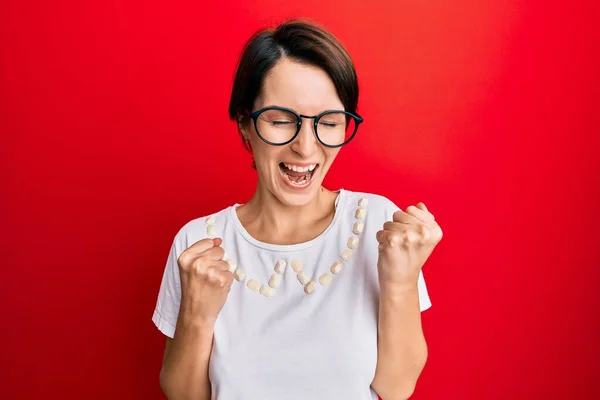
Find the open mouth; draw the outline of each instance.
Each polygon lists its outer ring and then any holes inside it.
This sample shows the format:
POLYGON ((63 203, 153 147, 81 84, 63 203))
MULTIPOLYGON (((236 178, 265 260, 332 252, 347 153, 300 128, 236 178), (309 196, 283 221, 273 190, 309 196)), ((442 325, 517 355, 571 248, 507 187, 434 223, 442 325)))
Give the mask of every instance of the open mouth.
POLYGON ((283 163, 283 162, 279 164, 279 168, 281 172, 284 179, 291 185, 295 187, 306 187, 311 181, 313 176, 319 165, 317 164, 312 164, 308 166, 302 167, 291 164, 283 163))

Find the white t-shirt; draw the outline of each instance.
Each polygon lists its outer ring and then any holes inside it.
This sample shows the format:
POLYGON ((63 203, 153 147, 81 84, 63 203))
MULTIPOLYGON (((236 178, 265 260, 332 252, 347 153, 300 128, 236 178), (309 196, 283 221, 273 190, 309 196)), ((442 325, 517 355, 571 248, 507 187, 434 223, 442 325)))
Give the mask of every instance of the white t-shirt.
MULTIPOLYGON (((222 237, 225 255, 233 269, 237 267, 239 280, 234 281, 226 302, 215 324, 213 347, 209 368, 213 400, 332 400, 375 400, 378 396, 370 386, 375 374, 377 358, 377 329, 379 288, 377 266, 378 255, 376 233, 399 207, 383 196, 340 189, 334 218, 324 232, 314 239, 304 243, 291 245, 275 245, 258 241, 249 234, 240 222, 235 211, 238 203, 214 214, 192 220, 177 233, 166 265, 156 307, 152 319, 160 331, 172 338, 175 331, 181 295, 177 258, 188 247, 197 241, 209 237, 222 237)), ((418 284, 421 312, 431 306, 422 272, 418 284)))

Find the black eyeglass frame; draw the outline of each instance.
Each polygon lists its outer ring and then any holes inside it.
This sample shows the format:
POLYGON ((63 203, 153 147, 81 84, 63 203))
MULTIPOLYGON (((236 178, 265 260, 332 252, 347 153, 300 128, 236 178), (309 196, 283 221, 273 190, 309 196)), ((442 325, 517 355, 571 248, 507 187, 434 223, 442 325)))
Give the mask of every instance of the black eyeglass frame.
POLYGON ((297 136, 301 130, 303 118, 313 119, 313 132, 320 143, 326 147, 331 148, 336 148, 341 147, 349 143, 355 136, 359 126, 365 120, 357 114, 342 110, 328 110, 314 116, 308 116, 300 114, 293 110, 285 107, 275 106, 269 106, 253 112, 249 114, 250 118, 254 121, 254 127, 259 137, 267 144, 275 146, 282 146, 291 143, 297 136), (295 134, 288 140, 282 143, 277 143, 269 141, 261 135, 257 125, 258 123, 258 117, 263 113, 270 110, 279 110, 289 112, 296 116, 297 122, 297 126, 295 134), (337 145, 330 145, 323 142, 318 134, 318 123, 321 118, 332 113, 343 113, 354 119, 355 123, 354 130, 349 138, 342 143, 337 145))

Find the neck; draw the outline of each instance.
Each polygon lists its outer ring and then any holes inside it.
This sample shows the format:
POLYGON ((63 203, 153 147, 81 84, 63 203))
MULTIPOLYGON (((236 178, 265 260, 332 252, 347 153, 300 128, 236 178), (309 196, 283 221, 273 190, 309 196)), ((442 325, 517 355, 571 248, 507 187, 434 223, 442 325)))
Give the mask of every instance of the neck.
POLYGON ((252 198, 245 204, 237 209, 238 217, 248 232, 257 239, 266 242, 280 244, 292 244, 309 240, 316 236, 326 228, 331 221, 335 212, 335 199, 338 194, 321 187, 314 198, 308 204, 300 206, 291 206, 284 204, 268 190, 264 190, 259 183, 252 198))

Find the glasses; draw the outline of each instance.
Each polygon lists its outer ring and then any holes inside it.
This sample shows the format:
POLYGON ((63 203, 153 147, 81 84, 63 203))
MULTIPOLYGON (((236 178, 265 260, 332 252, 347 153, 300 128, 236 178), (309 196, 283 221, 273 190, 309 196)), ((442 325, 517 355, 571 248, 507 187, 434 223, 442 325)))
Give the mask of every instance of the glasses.
POLYGON ((343 146, 351 141, 355 136, 359 126, 363 122, 363 118, 356 114, 347 111, 333 110, 325 111, 315 116, 308 116, 297 113, 293 110, 283 107, 273 106, 258 110, 250 114, 259 137, 268 144, 275 146, 285 145, 293 141, 297 136, 302 126, 303 118, 313 119, 314 133, 320 143, 329 148, 335 148, 343 146))

